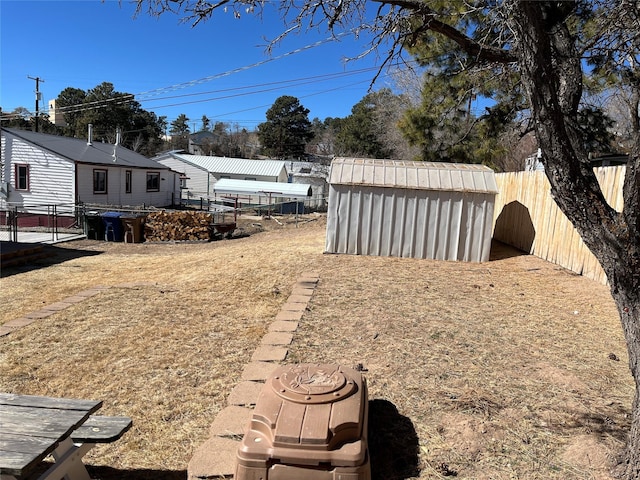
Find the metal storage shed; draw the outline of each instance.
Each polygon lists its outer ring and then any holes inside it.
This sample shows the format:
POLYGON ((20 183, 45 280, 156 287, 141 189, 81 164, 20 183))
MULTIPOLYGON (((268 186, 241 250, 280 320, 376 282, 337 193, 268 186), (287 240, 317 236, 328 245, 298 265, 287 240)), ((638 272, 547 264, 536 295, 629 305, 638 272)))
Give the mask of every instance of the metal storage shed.
POLYGON ((329 201, 325 252, 352 254, 482 262, 489 259, 495 196, 498 192, 494 172, 486 166, 466 164, 417 162, 348 158, 337 158, 332 162, 329 180, 329 201))

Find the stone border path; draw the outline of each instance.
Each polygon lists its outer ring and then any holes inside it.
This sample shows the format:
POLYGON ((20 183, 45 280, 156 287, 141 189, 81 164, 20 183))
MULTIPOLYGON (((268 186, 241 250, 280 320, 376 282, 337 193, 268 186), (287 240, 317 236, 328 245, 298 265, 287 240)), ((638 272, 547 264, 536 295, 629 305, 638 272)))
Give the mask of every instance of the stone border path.
MULTIPOLYGON (((188 465, 188 480, 197 480, 217 478, 232 478, 235 472, 236 452, 248 427, 257 398, 266 380, 273 371, 286 357, 295 332, 319 281, 319 275, 312 273, 302 275, 294 285, 292 293, 271 324, 242 373, 240 383, 236 385, 227 398, 228 405, 216 417, 209 429, 210 438, 197 448, 188 465)), ((18 329, 92 297, 112 287, 108 286, 98 286, 81 292, 19 318, 11 320, 0 326, 0 337, 5 336, 18 329)), ((157 284, 148 283, 126 283, 112 286, 116 288, 134 288, 140 286, 152 286, 157 284)))
POLYGON ((11 320, 0 326, 0 337, 5 336, 18 329, 34 322, 39 319, 46 318, 75 304, 79 303, 100 293, 110 288, 133 288, 141 286, 153 286, 157 284, 144 281, 140 283, 127 283, 111 286, 97 286, 77 293, 58 302, 54 303, 34 312, 31 312, 19 318, 11 320))
POLYGON ((319 281, 319 275, 312 273, 306 273, 301 276, 295 284, 291 294, 270 326, 242 373, 241 382, 236 385, 227 398, 228 405, 216 417, 209 429, 210 438, 198 447, 188 465, 188 480, 232 478, 235 471, 236 453, 241 441, 249 426, 253 408, 266 380, 280 362, 284 361, 288 353, 287 346, 291 344, 295 332, 319 281))

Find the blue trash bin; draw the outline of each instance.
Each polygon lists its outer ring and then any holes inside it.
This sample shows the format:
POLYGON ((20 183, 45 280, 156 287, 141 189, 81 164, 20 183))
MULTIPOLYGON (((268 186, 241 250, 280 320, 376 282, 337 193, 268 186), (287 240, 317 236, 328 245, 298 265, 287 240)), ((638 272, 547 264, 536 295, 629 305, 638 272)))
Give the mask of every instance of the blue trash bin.
POLYGON ((123 230, 122 223, 120 218, 123 214, 120 212, 105 212, 102 216, 102 220, 104 224, 104 237, 105 241, 122 242, 123 240, 123 230))

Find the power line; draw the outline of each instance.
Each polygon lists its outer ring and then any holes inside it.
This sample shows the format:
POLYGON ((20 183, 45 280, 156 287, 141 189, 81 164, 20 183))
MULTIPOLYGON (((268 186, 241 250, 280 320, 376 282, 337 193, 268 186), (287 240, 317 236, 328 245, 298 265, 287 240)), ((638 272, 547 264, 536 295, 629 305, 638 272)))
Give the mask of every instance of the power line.
POLYGON ((193 80, 142 92, 130 96, 130 94, 83 104, 80 104, 56 108, 61 113, 77 113, 96 108, 102 108, 107 106, 112 103, 117 104, 123 104, 133 101, 145 101, 147 96, 151 97, 162 93, 186 88, 205 83, 269 63, 316 47, 326 43, 334 41, 353 32, 354 28, 352 30, 334 35, 274 57, 269 58, 255 63, 198 79, 193 80))
MULTIPOLYGON (((155 107, 155 109, 172 107, 190 104, 201 103, 225 99, 236 98, 243 96, 259 94, 281 89, 281 86, 275 86, 275 87, 252 91, 239 94, 234 94, 221 96, 210 98, 182 102, 158 106, 155 107)), ((302 82, 294 83, 288 86, 298 86, 317 82, 317 80, 310 80, 302 82)), ((340 89, 341 87, 335 88, 329 91, 334 91, 340 89)), ((191 95, 201 95, 205 93, 193 94, 191 95)), ((356 83, 364 83, 364 81, 356 83)), ((367 83, 370 80, 366 80, 367 83)), ((290 83, 289 81, 284 83, 290 83)), ((166 98, 172 98, 171 96, 166 98)), ((354 84, 348 85, 353 86, 354 84)))
MULTIPOLYGON (((313 96, 320 95, 334 91, 339 90, 345 87, 349 87, 364 83, 365 81, 357 82, 344 86, 336 87, 318 92, 302 96, 299 98, 307 98, 313 96)), ((262 105, 245 109, 225 113, 217 115, 213 118, 218 118, 223 116, 232 115, 245 112, 250 111, 261 108, 266 108, 271 106, 271 104, 265 104, 267 105, 262 105)), ((254 123, 258 123, 263 121, 261 120, 257 121, 252 122, 254 123)))
POLYGON ((322 81, 344 76, 349 76, 367 72, 377 70, 377 67, 369 67, 363 69, 347 72, 338 72, 294 79, 278 81, 252 85, 236 87, 225 89, 221 89, 210 91, 178 95, 140 100, 146 102, 150 102, 158 100, 189 97, 214 93, 220 93, 243 90, 250 88, 288 84, 294 84, 290 86, 303 85, 301 84, 313 83, 309 81, 322 81))
MULTIPOLYGON (((352 33, 356 29, 353 29, 346 32, 342 32, 333 36, 329 37, 290 51, 280 55, 273 57, 245 66, 230 70, 217 74, 190 81, 172 85, 172 86, 164 87, 135 94, 139 97, 158 95, 163 92, 187 88, 200 84, 205 83, 237 73, 257 67, 316 47, 326 43, 332 42, 342 37, 352 33)), ((144 98, 139 99, 144 100, 144 98)))
MULTIPOLYGON (((331 80, 337 78, 352 76, 368 72, 377 70, 377 66, 365 68, 346 72, 336 72, 320 75, 252 85, 202 92, 154 98, 142 101, 147 102, 204 95, 214 93, 218 93, 231 92, 245 90, 263 86, 272 86, 274 87, 254 91, 203 99, 175 103, 153 107, 155 109, 171 107, 190 104, 201 103, 262 93, 269 91, 277 90, 286 86, 290 87, 331 80)), ((129 94, 124 96, 101 100, 73 106, 61 107, 55 110, 64 113, 79 113, 85 111, 105 108, 111 105, 122 105, 135 100, 134 96, 129 94)), ((14 118, 24 117, 23 113, 2 113, 2 119, 6 120, 14 118)), ((337 87, 327 91, 335 91, 344 87, 337 87)), ((245 111, 251 110, 262 107, 260 106, 244 110, 245 111)), ((347 85, 352 86, 365 81, 347 85)))
MULTIPOLYGON (((336 40, 353 32, 356 29, 352 29, 290 51, 280 55, 245 66, 202 78, 142 92, 133 95, 129 94, 118 97, 80 104, 56 108, 60 113, 79 113, 84 111, 107 107, 112 104, 121 105, 134 101, 147 102, 173 98, 180 98, 187 96, 205 95, 211 93, 224 92, 224 90, 155 98, 144 98, 158 96, 163 92, 168 92, 191 87, 208 82, 266 64, 336 40)), ((347 76, 377 70, 379 67, 370 67, 352 72, 342 72, 279 82, 274 82, 230 89, 225 91, 241 90, 263 86, 291 83, 300 82, 310 79, 337 76, 347 76)), ((224 98, 233 98, 234 95, 224 97, 159 106, 154 108, 162 108, 216 100, 224 98)), ((6 114, 2 112, 2 120, 21 117, 21 114, 6 114)), ((264 91, 256 91, 242 94, 238 96, 261 93, 264 91)), ((48 114, 50 110, 45 110, 48 114)))

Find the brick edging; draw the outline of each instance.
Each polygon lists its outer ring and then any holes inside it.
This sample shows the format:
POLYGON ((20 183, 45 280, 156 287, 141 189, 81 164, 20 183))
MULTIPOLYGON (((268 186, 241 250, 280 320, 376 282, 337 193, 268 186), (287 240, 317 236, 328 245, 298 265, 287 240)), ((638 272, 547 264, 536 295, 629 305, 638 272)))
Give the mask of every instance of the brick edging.
POLYGON ((28 313, 21 317, 6 322, 0 326, 0 337, 6 336, 18 329, 31 324, 37 320, 49 317, 50 316, 96 295, 111 288, 133 288, 143 286, 153 286, 157 283, 145 282, 140 282, 134 283, 130 282, 111 286, 97 286, 84 290, 66 298, 42 308, 43 309, 28 313))
POLYGON ((313 294, 320 277, 313 273, 305 273, 297 280, 287 301, 282 307, 254 352, 249 363, 244 368, 240 382, 236 385, 227 398, 228 405, 216 417, 209 430, 210 437, 196 449, 188 465, 187 474, 188 480, 200 480, 214 478, 230 478, 235 474, 236 452, 249 425, 252 411, 258 396, 266 380, 274 369, 278 367, 286 358, 293 336, 313 294))

